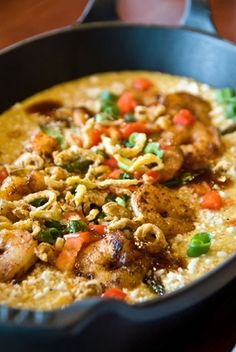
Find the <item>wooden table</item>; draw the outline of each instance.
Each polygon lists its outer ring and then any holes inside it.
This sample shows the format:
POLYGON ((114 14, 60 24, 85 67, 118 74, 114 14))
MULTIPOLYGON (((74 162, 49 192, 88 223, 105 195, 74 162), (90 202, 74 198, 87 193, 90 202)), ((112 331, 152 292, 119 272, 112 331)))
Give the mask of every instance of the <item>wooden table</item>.
MULTIPOLYGON (((75 23, 88 0, 0 0, 0 49, 28 37, 36 34, 75 23)), ((155 23, 172 25, 177 24, 181 17, 184 6, 184 0, 117 0, 117 7, 121 19, 133 22, 155 23)), ((236 14, 236 0, 211 0, 214 21, 219 32, 222 37, 227 38, 236 42, 236 26, 235 22, 236 14)))
MULTIPOLYGON (((0 48, 5 47, 15 42, 30 36, 74 23, 79 16, 86 3, 86 0, 39 0, 35 1, 29 0, 0 0, 0 48)), ((235 296, 232 296, 232 290, 224 290, 222 296, 225 302, 220 302, 216 306, 216 312, 210 316, 202 317, 208 321, 207 331, 197 330, 198 337, 197 341, 192 341, 190 332, 190 339, 186 339, 186 330, 183 336, 186 341, 179 350, 177 345, 175 350, 198 352, 228 352, 232 347, 235 336, 234 310, 236 309, 235 300, 235 296)), ((162 24, 177 24, 181 16, 184 5, 184 0, 118 0, 118 11, 121 19, 133 22, 157 23, 162 24)), ((217 28, 221 36, 236 41, 236 26, 235 22, 236 14, 236 0, 211 0, 211 4, 213 9, 213 17, 217 28)))

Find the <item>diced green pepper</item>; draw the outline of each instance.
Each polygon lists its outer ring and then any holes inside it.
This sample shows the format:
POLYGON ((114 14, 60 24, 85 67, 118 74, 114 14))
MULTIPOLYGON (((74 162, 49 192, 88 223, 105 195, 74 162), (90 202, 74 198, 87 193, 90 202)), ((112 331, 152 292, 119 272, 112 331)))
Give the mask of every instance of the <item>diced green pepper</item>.
POLYGON ((171 180, 165 182, 164 185, 167 187, 173 187, 179 185, 183 184, 182 183, 182 179, 179 177, 180 178, 175 178, 171 180))
POLYGON ((124 207, 128 206, 127 205, 127 197, 123 196, 119 196, 121 197, 116 197, 116 200, 115 198, 116 203, 124 207))
POLYGON ((95 116, 95 120, 97 123, 101 123, 105 121, 109 121, 112 120, 110 116, 111 115, 106 112, 99 112, 101 113, 97 113, 95 116))
POLYGON ((80 231, 84 231, 87 227, 87 225, 84 221, 78 220, 70 220, 68 224, 68 232, 71 233, 75 233, 80 231))
POLYGON ((211 244, 211 238, 210 234, 206 232, 201 232, 203 233, 198 233, 194 235, 191 239, 190 243, 188 247, 187 254, 190 257, 197 257, 208 252, 210 248, 211 244))
POLYGON ((31 204, 31 205, 35 207, 39 207, 47 203, 48 199, 44 198, 38 198, 40 199, 36 199, 29 203, 31 204))
POLYGON ((205 172, 204 170, 200 170, 197 172, 191 173, 189 172, 183 173, 182 176, 179 177, 165 182, 164 185, 168 187, 172 187, 173 186, 186 184, 192 181, 201 175, 205 172))
POLYGON ((151 153, 161 158, 162 158, 164 153, 163 150, 160 149, 159 143, 155 142, 150 142, 149 144, 148 142, 144 150, 144 154, 151 153))
POLYGON ((234 96, 234 90, 230 88, 223 88, 218 90, 217 90, 215 94, 216 101, 220 103, 224 103, 228 101, 228 100, 234 96))
POLYGON ((124 115, 124 120, 127 122, 135 122, 136 120, 134 114, 130 113, 128 113, 124 115))
POLYGON ((113 119, 117 119, 117 116, 118 118, 120 111, 119 113, 119 108, 114 104, 106 104, 101 107, 101 112, 108 114, 110 116, 110 120, 111 118, 113 119))
POLYGON ((139 133, 133 132, 135 133, 132 133, 129 137, 127 145, 129 147, 134 147, 139 136, 139 133))
POLYGON ((225 111, 227 118, 231 119, 236 118, 236 97, 229 99, 226 105, 225 106, 225 111))
POLYGON ((65 165, 64 164, 64 168, 69 172, 73 172, 77 171, 86 172, 88 169, 89 165, 90 165, 94 162, 91 160, 85 160, 77 159, 79 160, 75 160, 75 161, 65 165))
POLYGON ((122 173, 119 175, 119 179, 124 179, 122 180, 127 179, 133 179, 132 175, 131 175, 127 173, 122 173))
POLYGON ((54 228, 49 228, 45 230, 41 232, 40 232, 37 238, 39 242, 46 242, 52 244, 54 244, 55 243, 57 238, 60 237, 61 237, 61 235, 58 229, 54 228))
POLYGON ((116 95, 109 91, 106 90, 104 91, 100 94, 100 98, 103 103, 114 103, 117 99, 116 95))
POLYGON ((46 227, 51 228, 55 228, 59 230, 63 227, 62 226, 60 222, 55 220, 46 220, 48 221, 44 221, 46 222, 44 223, 46 227))
POLYGON ((108 196, 106 198, 106 202, 114 202, 116 197, 115 195, 111 193, 112 194, 108 194, 108 196))

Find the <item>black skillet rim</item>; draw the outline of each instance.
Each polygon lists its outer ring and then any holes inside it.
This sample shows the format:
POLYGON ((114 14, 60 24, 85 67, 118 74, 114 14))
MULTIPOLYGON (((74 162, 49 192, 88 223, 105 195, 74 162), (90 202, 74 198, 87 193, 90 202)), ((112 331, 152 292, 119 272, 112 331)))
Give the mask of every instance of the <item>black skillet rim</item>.
POLYGON ((236 49, 236 44, 228 39, 222 38, 212 33, 206 31, 193 28, 189 26, 182 26, 174 25, 176 26, 162 25, 137 23, 130 23, 117 20, 116 21, 112 21, 80 23, 74 23, 76 24, 66 26, 62 28, 57 28, 43 33, 37 34, 33 36, 22 40, 6 47, 0 50, 0 55, 3 55, 11 51, 28 44, 32 42, 39 41, 49 36, 52 37, 65 32, 76 31, 81 31, 94 29, 98 28, 117 28, 115 27, 126 28, 148 28, 180 31, 189 32, 198 34, 209 37, 223 43, 228 44, 236 49))

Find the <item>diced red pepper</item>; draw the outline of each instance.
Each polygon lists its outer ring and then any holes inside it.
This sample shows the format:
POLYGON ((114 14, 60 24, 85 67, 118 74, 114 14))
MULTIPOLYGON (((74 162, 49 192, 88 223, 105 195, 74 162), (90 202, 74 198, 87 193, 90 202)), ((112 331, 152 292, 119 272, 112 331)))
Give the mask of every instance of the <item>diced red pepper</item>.
POLYGON ((110 179, 117 179, 119 178, 120 174, 124 173, 124 170, 118 169, 116 169, 112 171, 107 177, 110 179))
POLYGON ((103 292, 102 297, 108 298, 112 298, 120 300, 124 300, 125 299, 127 295, 120 289, 116 288, 109 288, 107 289, 106 289, 104 293, 103 292))
POLYGON ((150 131, 147 126, 144 122, 133 122, 129 123, 124 123, 122 124, 120 129, 122 134, 123 138, 128 138, 132 133, 136 132, 140 133, 144 133, 149 134, 150 132, 150 131))
POLYGON ((101 141, 101 131, 95 129, 91 131, 90 136, 91 143, 91 147, 94 146, 98 145, 101 141))
POLYGON ((156 171, 151 170, 147 172, 143 175, 144 182, 145 180, 148 183, 154 183, 160 180, 161 179, 161 175, 160 173, 156 171))
POLYGON ((133 111, 135 107, 137 104, 137 102, 134 96, 131 92, 124 92, 119 98, 117 102, 117 105, 121 113, 121 114, 125 114, 133 111))
POLYGON ((122 138, 121 131, 120 133, 119 127, 115 126, 109 126, 111 127, 105 126, 100 126, 102 125, 98 126, 97 125, 97 129, 101 132, 99 133, 106 135, 104 136, 108 136, 114 139, 118 140, 122 138))
POLYGON ((111 126, 107 128, 107 130, 106 134, 110 137, 117 140, 121 139, 122 135, 121 137, 121 133, 118 127, 112 126, 111 126))
POLYGON ((142 175, 142 173, 141 172, 136 170, 135 172, 134 170, 134 174, 133 174, 136 179, 141 179, 142 175))
POLYGON ((147 90, 153 86, 152 82, 149 79, 145 78, 138 78, 134 80, 133 85, 133 86, 136 90, 143 91, 147 90))
POLYGON ((103 165, 105 165, 109 167, 113 170, 118 168, 118 163, 116 159, 114 158, 108 158, 110 159, 106 159, 103 161, 103 165))
POLYGON ((105 231, 106 226, 101 224, 97 224, 89 223, 88 227, 89 229, 90 230, 95 232, 100 235, 103 235, 105 231))
POLYGON ((63 271, 68 270, 72 270, 74 266, 77 255, 83 246, 87 245, 92 242, 99 240, 100 238, 89 232, 79 232, 77 233, 69 234, 64 236, 65 242, 64 246, 62 250, 58 256, 56 260, 56 266, 58 269, 63 271))
POLYGON ((194 124, 196 120, 196 118, 189 110, 185 109, 181 109, 174 117, 172 122, 178 125, 187 126, 194 124))
POLYGON ((161 144, 161 146, 160 146, 162 150, 168 150, 172 148, 172 146, 167 144, 161 144))
POLYGON ((223 203, 221 198, 218 192, 216 191, 210 190, 212 191, 209 191, 203 196, 200 204, 202 208, 207 209, 214 210, 218 210, 222 207, 223 203))

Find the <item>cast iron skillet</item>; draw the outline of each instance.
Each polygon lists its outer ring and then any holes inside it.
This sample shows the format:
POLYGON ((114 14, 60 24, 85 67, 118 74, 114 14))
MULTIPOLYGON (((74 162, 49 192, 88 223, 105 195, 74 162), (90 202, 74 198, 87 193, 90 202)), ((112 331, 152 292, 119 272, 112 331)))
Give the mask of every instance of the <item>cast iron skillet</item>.
MULTIPOLYGON (((217 38, 214 27, 211 23, 206 1, 200 0, 192 1, 188 0, 182 22, 187 23, 191 28, 182 27, 178 28, 149 25, 133 25, 116 22, 102 22, 77 25, 50 32, 22 42, 3 50, 0 54, 0 81, 1 89, 0 110, 4 110, 14 103, 55 84, 98 72, 121 70, 156 70, 191 77, 200 81, 219 87, 229 86, 236 89, 236 46, 229 42, 217 38)), ((128 321, 137 324, 146 324, 159 323, 174 316, 180 317, 183 312, 195 306, 220 289, 236 277, 235 272, 236 254, 214 270, 200 279, 180 290, 152 301, 133 306, 129 306, 121 302, 111 300, 91 299, 85 301, 74 303, 65 308, 46 313, 0 307, 0 315, 1 333, 23 333, 29 336, 58 336, 58 334, 78 334, 87 326, 107 315, 115 316, 123 325, 128 321)), ((116 19, 114 1, 102 0, 92 0, 88 4, 81 18, 88 21, 111 19, 116 19)))

